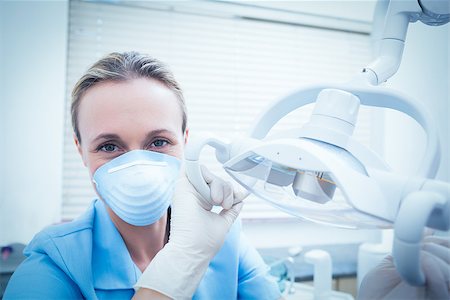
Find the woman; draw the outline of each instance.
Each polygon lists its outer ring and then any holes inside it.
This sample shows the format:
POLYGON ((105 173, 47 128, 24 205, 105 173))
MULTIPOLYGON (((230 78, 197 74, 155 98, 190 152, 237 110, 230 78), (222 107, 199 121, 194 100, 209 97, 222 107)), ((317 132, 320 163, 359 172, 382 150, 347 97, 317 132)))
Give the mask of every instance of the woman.
POLYGON ((46 228, 35 237, 24 252, 27 258, 14 273, 6 290, 5 299, 28 298, 56 299, 85 298, 91 299, 102 298, 162 297, 216 299, 248 298, 275 299, 280 297, 277 286, 266 277, 266 267, 256 251, 248 245, 241 235, 239 222, 234 223, 242 204, 232 205, 235 197, 229 185, 204 170, 204 176, 210 187, 213 199, 227 208, 218 214, 203 209, 199 203, 199 196, 183 176, 177 181, 183 155, 183 149, 188 137, 186 110, 181 90, 170 71, 156 59, 133 52, 123 53, 112 53, 95 63, 73 88, 71 109, 75 144, 88 171, 99 199, 95 201, 85 214, 72 222, 46 228), (146 269, 145 275, 138 284, 136 296, 133 287, 146 269), (173 197, 172 216, 170 206, 173 197))

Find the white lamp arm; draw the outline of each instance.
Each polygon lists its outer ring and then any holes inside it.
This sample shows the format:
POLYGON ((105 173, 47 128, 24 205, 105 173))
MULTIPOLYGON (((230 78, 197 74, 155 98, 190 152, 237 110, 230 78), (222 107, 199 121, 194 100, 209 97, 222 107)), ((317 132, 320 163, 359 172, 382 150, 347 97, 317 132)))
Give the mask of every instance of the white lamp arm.
POLYGON ((410 22, 415 22, 420 16, 422 10, 417 0, 401 0, 403 1, 393 0, 389 1, 382 0, 376 4, 384 9, 375 9, 376 14, 373 21, 380 21, 377 19, 384 19, 384 26, 382 36, 379 42, 379 51, 377 54, 377 58, 366 67, 365 71, 373 74, 376 78, 375 84, 378 85, 387 80, 397 72, 401 62, 408 26, 410 22), (387 11, 384 11, 386 2, 388 2, 387 11))
POLYGON ((399 92, 385 87, 373 86, 356 81, 345 84, 334 84, 312 85, 301 89, 275 102, 264 110, 257 118, 248 132, 248 136, 259 140, 264 139, 276 123, 289 113, 305 105, 315 101, 320 91, 326 88, 331 88, 343 90, 351 93, 358 97, 363 105, 390 108, 404 113, 412 117, 421 125, 425 132, 427 137, 427 141, 425 153, 416 176, 421 177, 434 178, 438 170, 440 159, 440 146, 438 130, 436 123, 428 109, 422 102, 406 96, 399 92))

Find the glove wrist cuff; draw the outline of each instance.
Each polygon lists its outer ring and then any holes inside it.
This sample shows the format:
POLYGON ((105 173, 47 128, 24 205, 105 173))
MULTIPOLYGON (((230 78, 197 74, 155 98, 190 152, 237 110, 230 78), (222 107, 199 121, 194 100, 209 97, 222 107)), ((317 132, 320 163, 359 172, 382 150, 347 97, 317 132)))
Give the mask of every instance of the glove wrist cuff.
POLYGON ((176 247, 168 243, 154 258, 138 280, 134 288, 137 290, 140 288, 147 288, 161 293, 174 299, 191 299, 197 288, 210 262, 210 258, 204 255, 194 255, 187 253, 176 247))

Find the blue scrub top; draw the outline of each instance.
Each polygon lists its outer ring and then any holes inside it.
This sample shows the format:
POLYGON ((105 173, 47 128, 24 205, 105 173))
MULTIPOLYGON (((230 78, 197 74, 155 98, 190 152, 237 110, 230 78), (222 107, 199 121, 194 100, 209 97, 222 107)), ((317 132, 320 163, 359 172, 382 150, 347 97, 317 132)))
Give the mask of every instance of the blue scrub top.
MULTIPOLYGON (((96 200, 86 213, 72 222, 49 227, 38 233, 24 251, 27 258, 17 269, 11 278, 4 295, 4 299, 130 299, 134 294, 133 286, 142 273, 131 259, 123 239, 111 220, 102 201, 96 200)), ((193 299, 277 299, 281 297, 277 284, 267 276, 267 267, 255 249, 249 245, 241 233, 241 224, 237 220, 230 230, 223 246, 211 262, 195 294, 193 299)))

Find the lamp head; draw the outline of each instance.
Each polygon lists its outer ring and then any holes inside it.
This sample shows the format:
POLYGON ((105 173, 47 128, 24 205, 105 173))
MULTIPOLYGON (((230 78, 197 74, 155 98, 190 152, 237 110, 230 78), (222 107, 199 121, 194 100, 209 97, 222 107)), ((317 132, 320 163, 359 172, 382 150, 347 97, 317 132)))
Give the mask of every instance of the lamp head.
POLYGON ((252 193, 276 207, 292 215, 314 222, 346 228, 384 228, 391 227, 391 222, 359 210, 354 204, 360 199, 356 198, 351 201, 350 196, 356 194, 351 190, 359 187, 352 185, 348 185, 345 180, 339 180, 342 175, 367 178, 367 173, 362 163, 349 152, 342 148, 323 142, 306 138, 298 138, 296 139, 279 139, 267 141, 256 142, 253 147, 227 161, 223 166, 230 176, 252 193))

